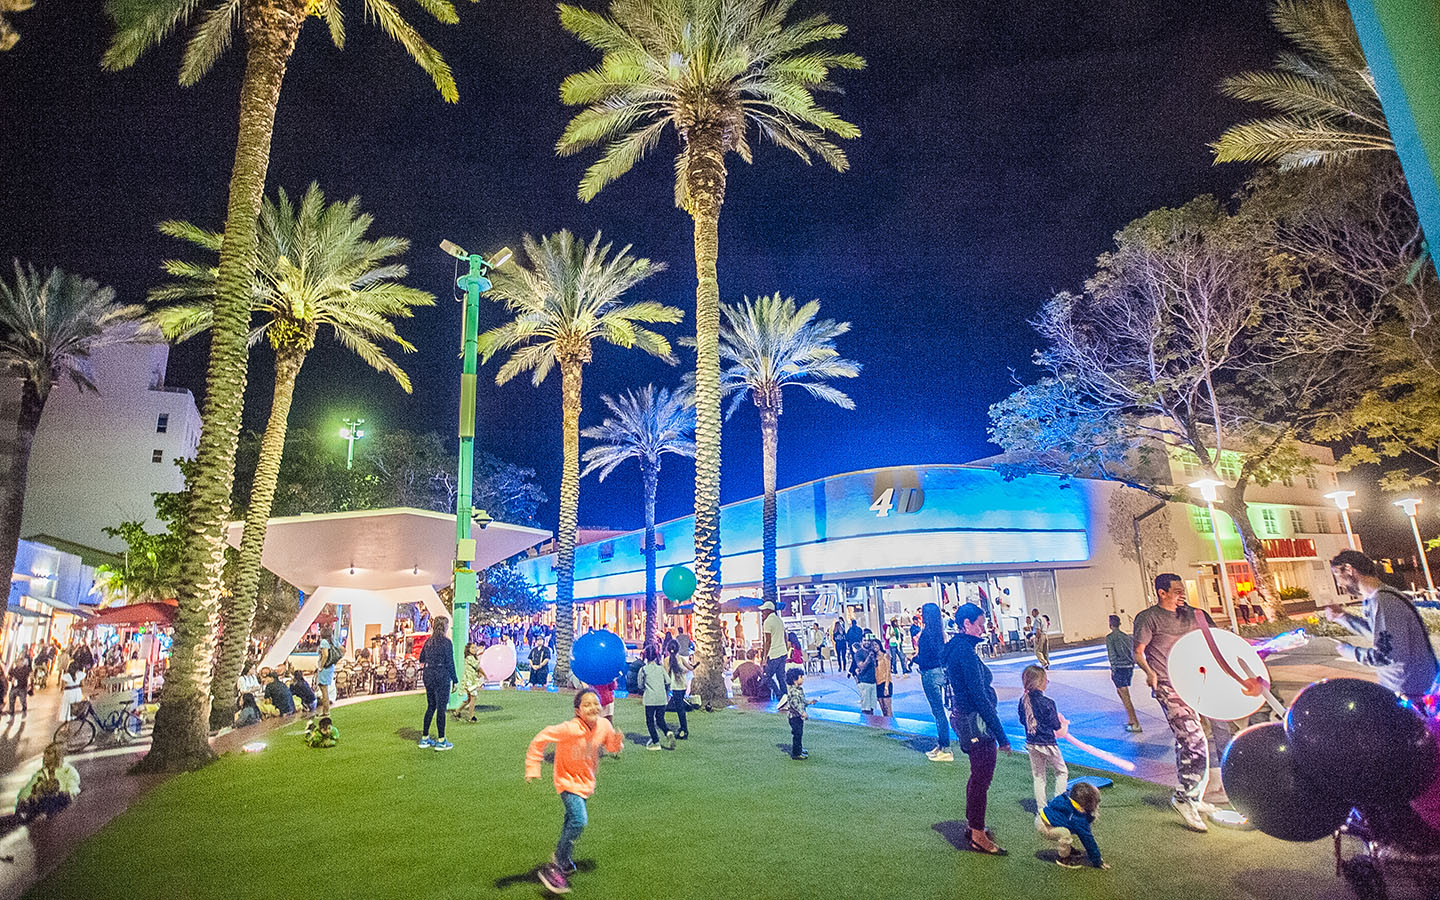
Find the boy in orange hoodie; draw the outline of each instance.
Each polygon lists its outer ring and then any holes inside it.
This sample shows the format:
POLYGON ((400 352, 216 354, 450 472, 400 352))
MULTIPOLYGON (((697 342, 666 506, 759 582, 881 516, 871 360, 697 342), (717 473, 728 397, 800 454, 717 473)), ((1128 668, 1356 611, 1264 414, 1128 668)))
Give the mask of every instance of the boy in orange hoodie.
POLYGON ((623 737, 601 714, 601 705, 597 692, 587 687, 576 694, 574 704, 576 715, 569 721, 545 728, 531 741, 526 755, 525 780, 530 783, 540 778, 545 745, 555 743, 554 768, 554 784, 565 810, 561 835, 551 862, 540 869, 538 875, 542 884, 553 893, 561 894, 570 892, 568 877, 576 868, 572 858, 573 846, 588 823, 586 800, 594 792, 600 749, 619 755, 623 746, 623 737))

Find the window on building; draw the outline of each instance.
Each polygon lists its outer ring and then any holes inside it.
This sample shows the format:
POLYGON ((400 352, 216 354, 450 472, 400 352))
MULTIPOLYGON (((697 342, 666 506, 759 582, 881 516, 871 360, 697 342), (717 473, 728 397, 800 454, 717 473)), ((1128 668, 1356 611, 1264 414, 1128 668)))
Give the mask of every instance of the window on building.
POLYGON ((1293 533, 1297 535, 1304 533, 1305 529, 1301 511, 1296 509, 1290 509, 1289 514, 1293 533))
POLYGON ((1208 509, 1203 509, 1195 507, 1191 507, 1191 514, 1192 524, 1197 531, 1204 534, 1209 534, 1213 532, 1212 523, 1208 509))
POLYGON ((169 413, 162 413, 158 415, 156 431, 158 433, 166 433, 168 429, 169 413))
POLYGON ((1286 475, 1281 479, 1281 483, 1286 487, 1294 487, 1294 480, 1292 475, 1286 475))
POLYGON ((1280 532, 1278 525, 1278 517, 1275 510, 1271 509, 1265 509, 1261 511, 1262 524, 1263 528, 1267 535, 1274 536, 1278 536, 1280 532))
POLYGON ((1322 511, 1316 511, 1314 515, 1315 523, 1316 527, 1315 531, 1319 534, 1327 534, 1331 533, 1329 518, 1327 513, 1322 511))
POLYGON ((1318 481, 1314 473, 1307 473, 1306 478, 1306 483, 1308 488, 1313 490, 1318 489, 1318 481))
POLYGON ((1217 467, 1218 475, 1228 482, 1238 481, 1241 473, 1241 466, 1239 460, 1232 457, 1220 461, 1217 467))
POLYGON ((1329 483, 1331 487, 1338 487, 1338 473, 1331 472, 1328 476, 1329 483))
POLYGON ((163 449, 156 449, 152 451, 152 463, 163 463, 163 449))

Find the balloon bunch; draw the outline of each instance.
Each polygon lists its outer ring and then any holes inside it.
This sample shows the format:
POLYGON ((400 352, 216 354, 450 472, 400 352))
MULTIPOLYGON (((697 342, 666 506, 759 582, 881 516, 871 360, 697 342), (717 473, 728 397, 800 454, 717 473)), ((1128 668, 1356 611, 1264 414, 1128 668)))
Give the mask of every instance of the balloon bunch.
POLYGON ((1403 832, 1406 840, 1440 838, 1440 832, 1432 832, 1411 807, 1411 801, 1440 784, 1440 747, 1429 724, 1409 703, 1377 684, 1356 679, 1326 679, 1306 687, 1290 706, 1284 723, 1255 725, 1236 736, 1225 752, 1222 764, 1223 783, 1233 805, 1264 833, 1283 840, 1308 841, 1327 836, 1344 823, 1354 807, 1375 830, 1403 832))

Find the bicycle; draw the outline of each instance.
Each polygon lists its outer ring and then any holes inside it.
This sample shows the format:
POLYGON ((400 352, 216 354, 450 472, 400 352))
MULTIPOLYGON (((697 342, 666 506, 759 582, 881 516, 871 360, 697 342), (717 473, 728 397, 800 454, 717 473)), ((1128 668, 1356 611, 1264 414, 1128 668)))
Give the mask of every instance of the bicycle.
POLYGON ((118 743, 127 743, 140 735, 143 728, 143 718, 137 709, 131 708, 134 701, 124 700, 119 709, 105 715, 103 720, 90 701, 81 701, 75 705, 81 708, 76 718, 61 724, 54 733, 53 740, 63 745, 68 752, 77 752, 89 746, 100 735, 112 736, 118 743))

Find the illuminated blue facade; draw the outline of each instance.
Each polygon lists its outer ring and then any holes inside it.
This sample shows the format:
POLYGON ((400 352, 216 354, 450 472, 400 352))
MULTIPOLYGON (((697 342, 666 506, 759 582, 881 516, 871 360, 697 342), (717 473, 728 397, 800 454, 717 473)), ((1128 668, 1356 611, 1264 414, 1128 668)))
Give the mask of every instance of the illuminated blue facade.
MULTIPOLYGON (((781 584, 953 573, 976 567, 1049 568, 1087 564, 1091 556, 1091 509, 1082 483, 1039 474, 1008 482, 992 469, 957 465, 875 469, 838 475, 778 491, 777 573, 781 584)), ((577 602, 638 595, 644 593, 643 529, 576 548, 575 598, 577 602)), ((721 521, 722 574, 726 588, 759 584, 761 569, 761 497, 723 506, 721 521)), ((693 563, 693 515, 657 525, 657 570, 693 563)), ((551 555, 522 561, 521 572, 552 597, 556 579, 551 555)))

